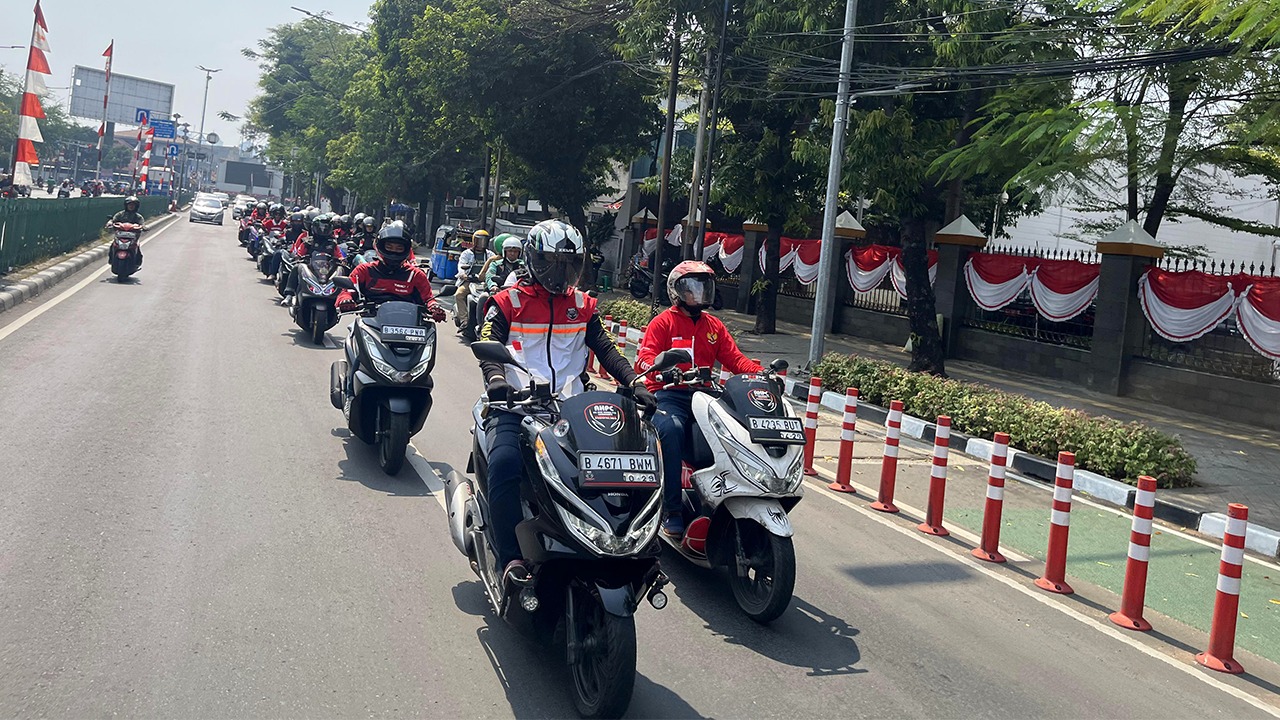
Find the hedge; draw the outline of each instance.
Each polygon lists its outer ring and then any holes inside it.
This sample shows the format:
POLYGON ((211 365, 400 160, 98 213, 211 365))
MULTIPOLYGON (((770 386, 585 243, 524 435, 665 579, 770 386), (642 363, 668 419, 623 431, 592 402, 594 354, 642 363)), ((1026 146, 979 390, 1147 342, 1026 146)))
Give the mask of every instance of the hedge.
POLYGON ((610 315, 617 321, 625 318, 630 327, 643 328, 647 326, 651 318, 649 304, 630 299, 614 299, 601 302, 597 311, 601 318, 610 315))
POLYGON ((1013 447, 1050 459, 1063 450, 1076 453, 1076 467, 1133 484, 1139 475, 1154 476, 1161 487, 1191 486, 1197 463, 1175 437, 1135 422, 1126 423, 1106 416, 1094 416, 977 384, 915 373, 889 362, 831 353, 825 356, 814 370, 827 390, 839 391, 856 386, 863 401, 887 407, 891 400, 901 400, 907 413, 925 419, 949 414, 954 429, 970 436, 990 439, 998 431, 1009 433, 1013 447))

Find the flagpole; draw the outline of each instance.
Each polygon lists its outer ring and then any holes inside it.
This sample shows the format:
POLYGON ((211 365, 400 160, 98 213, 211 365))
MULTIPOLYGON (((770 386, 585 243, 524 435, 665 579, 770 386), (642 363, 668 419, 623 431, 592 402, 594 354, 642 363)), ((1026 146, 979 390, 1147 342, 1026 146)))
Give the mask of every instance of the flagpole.
MULTIPOLYGON (((37 38, 37 31, 39 15, 39 0, 37 0, 33 17, 33 25, 29 47, 28 64, 28 73, 24 74, 23 93, 19 98, 20 102, 25 96, 29 90, 29 76, 30 54, 37 38)), ((12 149, 12 159, 10 176, 11 182, 15 182, 16 178, 19 146, 21 142, 21 132, 19 132, 12 149)))
MULTIPOLYGON (((21 99, 19 108, 18 131, 14 146, 10 179, 11 184, 18 184, 18 166, 20 157, 26 157, 21 152, 24 141, 31 142, 36 138, 24 137, 24 128, 23 117, 27 111, 26 104, 27 97, 31 92, 32 62, 36 49, 36 42, 39 38, 39 29, 43 20, 43 16, 40 6, 40 0, 36 0, 34 11, 33 24, 21 99)), ((26 160, 21 161, 27 165, 25 181, 27 185, 31 183, 30 163, 26 160)), ((37 109, 40 114, 36 117, 43 116, 43 112, 38 106, 40 102, 36 99, 37 109)), ((32 116, 32 124, 36 126, 36 136, 39 137, 38 125, 35 125, 35 120, 32 116)), ((38 160, 34 154, 34 145, 32 145, 32 158, 38 160)), ((44 48, 40 48, 41 55, 43 59, 44 48)))
POLYGON ((102 116, 102 123, 99 130, 98 149, 98 156, 96 172, 96 178, 102 179, 101 173, 107 118, 107 113, 108 101, 111 83, 111 72, 113 60, 114 44, 113 38, 105 54, 107 58, 105 66, 105 72, 106 76, 105 81, 104 98, 102 116))

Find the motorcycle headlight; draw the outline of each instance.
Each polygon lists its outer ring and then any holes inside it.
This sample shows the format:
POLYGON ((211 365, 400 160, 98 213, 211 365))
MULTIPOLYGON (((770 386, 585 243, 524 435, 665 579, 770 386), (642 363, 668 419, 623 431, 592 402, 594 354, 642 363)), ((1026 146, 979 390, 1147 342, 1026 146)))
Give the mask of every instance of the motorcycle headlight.
POLYGON ((327 296, 334 294, 336 289, 333 283, 318 283, 309 278, 304 278, 311 292, 316 295, 327 296))
POLYGON ((622 556, 634 554, 645 548, 657 532, 659 515, 655 513, 652 520, 620 537, 608 530, 600 528, 578 517, 557 504, 557 509, 561 518, 574 536, 589 549, 600 555, 622 556))
POLYGON ((422 359, 409 373, 411 379, 416 379, 425 373, 430 366, 434 353, 434 345, 429 344, 424 346, 422 359))
POLYGON ((715 432, 735 468, 745 477, 760 488, 773 493, 784 492, 782 485, 785 481, 776 477, 772 469, 757 458, 752 451, 737 442, 727 426, 715 410, 707 414, 715 432))
POLYGON ((783 479, 783 483, 785 488, 782 492, 787 494, 794 493, 803 480, 803 453, 797 452, 794 460, 783 479))
POLYGON ((416 377, 409 372, 400 371, 384 360, 379 349, 378 340, 369 329, 362 324, 357 324, 364 338, 364 343, 368 352, 368 356, 375 370, 389 380, 395 383, 404 383, 409 382, 416 377))

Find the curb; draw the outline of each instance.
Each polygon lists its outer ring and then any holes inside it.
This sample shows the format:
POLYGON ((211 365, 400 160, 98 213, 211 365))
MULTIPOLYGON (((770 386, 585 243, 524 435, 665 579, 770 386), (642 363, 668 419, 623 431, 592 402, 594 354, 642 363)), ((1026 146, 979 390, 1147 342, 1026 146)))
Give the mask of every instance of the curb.
MULTIPOLYGON (((0 292, 0 313, 7 311, 55 287, 64 280, 91 265, 100 262, 106 255, 111 242, 105 242, 25 279, 4 287, 0 292)), ((164 223, 164 228, 176 220, 177 215, 172 213, 156 224, 164 223)))
MULTIPOLYGON (((1221 539, 1225 529, 1225 514, 1213 512, 1206 513, 1157 497, 1153 513, 1154 517, 1185 528, 1193 529, 1204 535, 1221 539)), ((1089 471, 1076 469, 1073 483, 1074 488, 1096 498, 1132 510, 1136 495, 1137 487, 1089 471)), ((1010 447, 1008 464, 1010 468, 1024 476, 1050 485, 1054 483, 1057 467, 1056 462, 1010 447)), ((1280 558, 1280 531, 1250 523, 1246 532, 1246 548, 1272 559, 1280 558)), ((950 450, 984 461, 991 461, 992 441, 968 436, 953 430, 950 436, 950 450)), ((933 443, 935 424, 919 418, 903 414, 901 436, 933 443)), ((857 412, 858 420, 866 420, 883 425, 888 413, 887 409, 859 400, 857 412)), ((826 390, 821 397, 821 406, 836 413, 843 413, 844 395, 826 390)), ((808 385, 788 377, 785 392, 794 399, 806 403, 808 385)))

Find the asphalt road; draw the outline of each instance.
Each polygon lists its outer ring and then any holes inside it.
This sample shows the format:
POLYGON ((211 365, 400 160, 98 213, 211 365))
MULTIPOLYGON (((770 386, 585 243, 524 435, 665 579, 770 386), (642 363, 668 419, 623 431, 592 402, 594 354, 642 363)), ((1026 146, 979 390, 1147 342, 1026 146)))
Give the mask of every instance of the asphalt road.
MULTIPOLYGON (((490 616, 478 583, 449 540, 443 511, 423 480, 407 467, 399 479, 382 475, 372 451, 348 435, 327 397, 328 367, 339 351, 312 347, 295 329, 228 229, 181 222, 146 245, 146 266, 134 282, 120 286, 103 274, 75 293, 48 298, 40 316, 5 335, 22 312, 0 315, 0 432, 4 478, 0 501, 0 716, 279 717, 560 717, 573 715, 562 661, 490 616)), ((674 582, 669 608, 639 612, 639 676, 630 714, 634 717, 1263 717, 1267 712, 1239 695, 1267 695, 1255 685, 1224 680, 1119 639, 979 569, 944 543, 921 542, 905 524, 873 517, 811 491, 794 513, 799 576, 793 608, 769 628, 741 617, 722 578, 668 556, 665 564, 674 582)), ((473 359, 446 330, 436 371, 436 409, 414 445, 441 472, 465 467, 470 407, 481 387, 473 359)))

